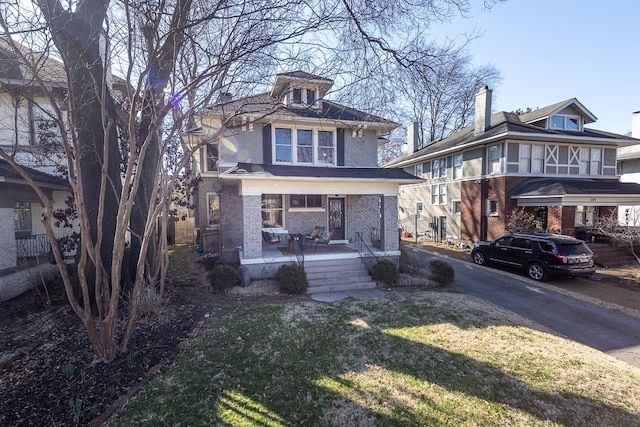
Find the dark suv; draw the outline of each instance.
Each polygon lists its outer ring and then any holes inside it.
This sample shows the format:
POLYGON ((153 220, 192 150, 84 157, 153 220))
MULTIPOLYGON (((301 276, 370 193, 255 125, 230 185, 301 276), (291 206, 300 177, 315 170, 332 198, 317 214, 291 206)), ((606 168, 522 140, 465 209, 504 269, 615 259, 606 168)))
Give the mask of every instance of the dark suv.
POLYGON ((471 254, 474 263, 481 265, 492 263, 517 267, 525 269, 529 277, 535 280, 543 280, 550 276, 561 276, 565 277, 588 276, 595 272, 594 254, 583 241, 569 236, 552 234, 534 234, 510 234, 490 242, 476 242, 471 254))

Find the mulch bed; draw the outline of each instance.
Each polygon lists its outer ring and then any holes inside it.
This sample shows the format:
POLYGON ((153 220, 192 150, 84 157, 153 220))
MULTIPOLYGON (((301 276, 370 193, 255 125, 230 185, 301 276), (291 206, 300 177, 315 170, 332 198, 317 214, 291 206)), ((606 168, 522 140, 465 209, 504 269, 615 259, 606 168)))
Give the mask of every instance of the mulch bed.
POLYGON ((96 363, 84 326, 68 305, 62 289, 50 289, 52 303, 50 307, 44 307, 42 296, 34 290, 0 304, 0 426, 89 425, 114 402, 132 388, 146 380, 150 369, 175 356, 179 342, 190 335, 207 308, 192 300, 183 299, 178 291, 171 291, 167 300, 156 314, 141 321, 128 346, 128 352, 111 363, 96 363))

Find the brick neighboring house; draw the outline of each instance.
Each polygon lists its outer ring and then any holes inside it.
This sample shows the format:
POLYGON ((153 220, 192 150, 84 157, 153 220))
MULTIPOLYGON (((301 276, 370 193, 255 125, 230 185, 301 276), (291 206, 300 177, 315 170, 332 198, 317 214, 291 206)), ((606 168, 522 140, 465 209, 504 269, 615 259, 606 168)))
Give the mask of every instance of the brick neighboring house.
POLYGON ((415 141, 415 151, 389 162, 385 167, 403 169, 425 179, 423 183, 403 185, 399 197, 399 219, 403 227, 415 233, 416 223, 420 234, 437 241, 453 240, 467 243, 496 238, 505 233, 505 226, 512 211, 519 207, 536 215, 538 229, 573 235, 577 228, 597 225, 599 216, 612 212, 618 205, 640 203, 640 184, 621 182, 616 172, 616 149, 640 142, 634 138, 584 127, 596 121, 596 117, 575 98, 522 114, 503 112, 491 114, 491 90, 484 86, 476 96, 475 124, 421 149, 415 141))
MULTIPOLYGON (((353 247, 360 235, 383 258, 397 259, 399 255, 397 219, 397 197, 400 184, 420 181, 403 170, 384 169, 377 166, 377 147, 398 124, 380 117, 323 99, 333 84, 332 80, 300 71, 277 74, 270 92, 233 100, 223 99, 198 113, 198 129, 188 134, 186 138, 194 143, 207 139, 208 144, 194 155, 194 171, 202 176, 197 195, 196 226, 206 251, 214 252, 232 250, 238 250, 240 263, 246 267, 253 278, 270 276, 278 266, 297 260, 292 255, 273 250, 293 234, 309 235, 316 225, 324 228, 324 238, 333 231, 331 243, 353 247), (282 238, 275 246, 265 240, 265 232, 268 237, 282 238), (227 123, 221 136, 212 137, 220 127, 220 123, 227 123)), ((307 261, 317 257, 312 248, 303 252, 307 261)), ((322 255, 335 258, 348 256, 337 251, 322 255)))

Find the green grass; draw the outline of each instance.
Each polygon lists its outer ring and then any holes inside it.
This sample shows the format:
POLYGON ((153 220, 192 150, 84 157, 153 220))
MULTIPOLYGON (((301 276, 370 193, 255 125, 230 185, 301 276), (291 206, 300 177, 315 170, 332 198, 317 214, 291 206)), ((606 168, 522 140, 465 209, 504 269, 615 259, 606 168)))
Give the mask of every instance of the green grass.
POLYGON ((317 426, 545 425, 640 425, 640 371, 599 352, 548 333, 522 319, 460 294, 421 292, 379 300, 347 300, 336 304, 304 303, 214 310, 206 325, 206 332, 192 342, 180 356, 127 405, 126 409, 110 425, 139 425, 317 426))

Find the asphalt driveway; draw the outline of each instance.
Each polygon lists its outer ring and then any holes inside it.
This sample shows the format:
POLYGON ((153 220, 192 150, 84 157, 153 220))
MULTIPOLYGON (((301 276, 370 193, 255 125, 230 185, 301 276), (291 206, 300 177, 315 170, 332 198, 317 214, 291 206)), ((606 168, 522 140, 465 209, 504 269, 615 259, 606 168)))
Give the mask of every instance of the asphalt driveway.
MULTIPOLYGON (((600 304, 595 304, 555 292, 548 286, 544 286, 523 276, 489 267, 478 266, 470 262, 447 257, 447 262, 451 263, 456 272, 454 287, 460 291, 516 313, 568 338, 612 355, 640 368, 640 319, 624 314, 619 311, 605 308, 600 304)), ((441 256, 425 250, 409 249, 423 252, 426 261, 441 256)), ((575 281, 569 286, 576 286, 575 281)))

